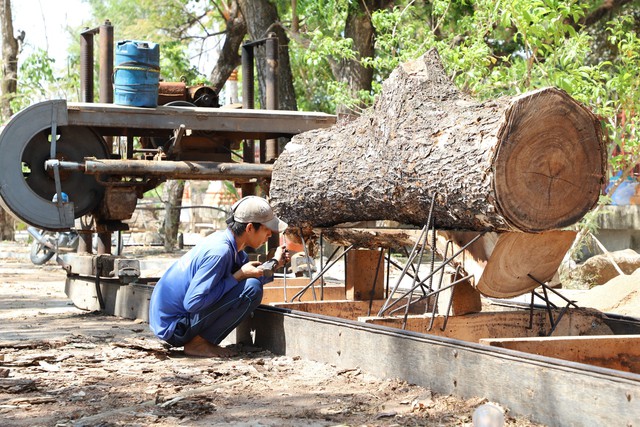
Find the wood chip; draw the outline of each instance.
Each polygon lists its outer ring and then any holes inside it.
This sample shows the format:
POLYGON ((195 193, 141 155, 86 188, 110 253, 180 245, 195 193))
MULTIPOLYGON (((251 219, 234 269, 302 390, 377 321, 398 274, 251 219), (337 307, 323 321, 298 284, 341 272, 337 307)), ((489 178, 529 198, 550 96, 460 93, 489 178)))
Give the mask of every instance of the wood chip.
POLYGON ((26 379, 4 378, 0 378, 0 390, 9 393, 21 393, 38 390, 37 389, 35 381, 26 379))

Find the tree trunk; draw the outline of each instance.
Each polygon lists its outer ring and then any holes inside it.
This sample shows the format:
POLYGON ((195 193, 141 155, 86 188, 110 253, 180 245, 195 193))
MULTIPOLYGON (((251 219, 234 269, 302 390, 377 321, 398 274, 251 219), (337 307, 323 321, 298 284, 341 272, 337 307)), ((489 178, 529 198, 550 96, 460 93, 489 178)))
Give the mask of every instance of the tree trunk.
POLYGON ((4 208, 0 206, 0 241, 11 241, 15 240, 15 221, 11 215, 4 208))
MULTIPOLYGON (((267 0, 238 0, 243 15, 247 26, 248 32, 252 40, 258 40, 266 38, 270 32, 274 32, 278 37, 279 45, 278 84, 278 109, 283 110, 297 110, 297 106, 288 50, 289 40, 283 28, 276 24, 280 21, 275 5, 267 0)), ((255 50, 255 57, 258 74, 260 93, 260 104, 264 107, 266 103, 266 84, 265 79, 267 66, 265 58, 264 46, 255 50)))
POLYGON ((180 222, 180 215, 182 203, 182 199, 184 188, 184 180, 167 180, 164 185, 164 193, 163 195, 165 207, 165 215, 163 227, 164 233, 164 246, 166 251, 172 251, 176 248, 180 222))
POLYGON ((239 51, 247 31, 246 23, 236 0, 231 4, 224 17, 226 21, 226 30, 224 43, 215 66, 210 75, 210 81, 218 93, 231 74, 241 63, 241 57, 239 51))
MULTIPOLYGON (((11 4, 10 0, 0 0, 0 19, 2 46, 2 72, 0 86, 0 124, 4 123, 13 113, 10 103, 17 91, 17 76, 18 62, 17 58, 19 50, 18 40, 14 36, 13 22, 12 17, 11 4)), ((14 232, 15 222, 13 218, 4 208, 0 206, 0 240, 14 240, 15 236, 14 232)))
POLYGON ((274 166, 270 192, 272 205, 280 216, 291 225, 306 227, 325 227, 354 221, 389 220, 421 226, 428 223, 431 201, 435 198, 433 220, 436 228, 442 229, 540 232, 565 227, 580 219, 597 201, 604 178, 606 165, 604 141, 599 121, 592 113, 561 90, 548 88, 518 96, 477 103, 459 92, 447 77, 436 51, 432 50, 419 59, 398 67, 386 82, 373 110, 350 123, 304 133, 293 138, 274 166))
MULTIPOLYGON (((370 13, 385 8, 390 2, 385 0, 361 0, 349 3, 347 18, 345 23, 344 38, 353 40, 354 59, 344 59, 331 62, 331 69, 337 81, 347 83, 352 97, 357 98, 360 91, 370 92, 372 88, 373 68, 363 66, 363 58, 373 58, 375 50, 375 33, 370 13)), ((337 109, 337 114, 360 114, 357 112, 341 104, 337 109)))
POLYGON ((14 32, 12 19, 11 0, 0 0, 0 20, 2 43, 2 77, 0 89, 0 123, 2 123, 10 117, 13 113, 11 109, 10 102, 17 92, 17 79, 19 46, 18 41, 14 36, 14 32))

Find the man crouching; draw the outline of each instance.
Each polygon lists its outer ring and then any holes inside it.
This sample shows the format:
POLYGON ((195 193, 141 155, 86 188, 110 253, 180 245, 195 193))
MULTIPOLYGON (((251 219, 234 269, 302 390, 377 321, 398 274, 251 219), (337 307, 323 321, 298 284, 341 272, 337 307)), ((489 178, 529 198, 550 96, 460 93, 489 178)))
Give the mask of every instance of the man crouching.
MULTIPOLYGON (((154 287, 150 302, 149 321, 151 329, 157 337, 176 347, 183 347, 186 355, 201 357, 232 357, 237 353, 229 348, 220 347, 219 343, 245 318, 260 304, 263 292, 263 285, 271 281, 273 277, 263 277, 263 270, 259 268, 260 262, 248 262, 248 254, 243 250, 247 247, 257 248, 263 245, 273 233, 283 232, 287 225, 277 218, 266 200, 256 196, 247 196, 235 203, 230 216, 227 220, 227 229, 210 235, 184 255, 168 269, 154 287)), ((284 246, 277 249, 274 258, 279 268, 287 262, 284 246)))

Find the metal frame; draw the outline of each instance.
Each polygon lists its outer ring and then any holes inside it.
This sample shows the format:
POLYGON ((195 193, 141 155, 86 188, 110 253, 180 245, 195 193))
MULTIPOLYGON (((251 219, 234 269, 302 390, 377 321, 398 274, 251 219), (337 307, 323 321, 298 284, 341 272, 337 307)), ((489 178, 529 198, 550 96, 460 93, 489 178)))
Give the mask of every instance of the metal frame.
POLYGON ((346 368, 365 365, 368 371, 382 378, 399 378, 443 394, 451 394, 465 398, 484 396, 509 408, 511 415, 526 416, 537 422, 552 426, 573 425, 627 425, 640 418, 640 406, 636 402, 640 386, 640 375, 568 361, 415 332, 278 308, 261 306, 245 326, 246 338, 243 333, 240 338, 280 355, 293 355, 346 368), (255 341, 250 338, 249 331, 254 331, 255 341))
POLYGON ((575 301, 572 301, 567 298, 530 274, 528 276, 542 287, 543 295, 540 294, 534 290, 531 291, 531 300, 529 308, 530 314, 529 325, 528 329, 533 329, 534 298, 537 297, 545 303, 545 308, 548 314, 551 328, 547 336, 551 336, 562 318, 569 308, 571 306, 578 309, 578 306, 575 301), (560 312, 556 318, 554 318, 553 309, 557 309, 559 307, 551 301, 547 292, 552 292, 566 302, 566 306, 561 309, 560 312))

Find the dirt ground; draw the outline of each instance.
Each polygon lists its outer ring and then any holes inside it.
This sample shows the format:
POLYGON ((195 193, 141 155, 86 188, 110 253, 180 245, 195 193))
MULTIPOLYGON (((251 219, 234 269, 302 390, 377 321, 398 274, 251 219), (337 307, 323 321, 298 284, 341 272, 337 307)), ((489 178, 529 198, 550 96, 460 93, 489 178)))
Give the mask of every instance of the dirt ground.
MULTIPOLYGON (((0 267, 0 426, 222 426, 471 426, 473 409, 487 402, 481 397, 468 400, 438 395, 426 389, 394 379, 381 379, 355 366, 347 370, 294 357, 283 357, 258 349, 241 349, 240 355, 231 359, 196 359, 184 357, 181 351, 169 350, 153 337, 145 323, 79 311, 64 296, 64 272, 53 263, 38 268, 25 259, 3 257, 0 267)), ((535 426, 530 421, 510 417, 507 410, 506 426, 535 426)))

